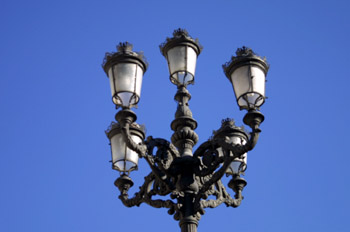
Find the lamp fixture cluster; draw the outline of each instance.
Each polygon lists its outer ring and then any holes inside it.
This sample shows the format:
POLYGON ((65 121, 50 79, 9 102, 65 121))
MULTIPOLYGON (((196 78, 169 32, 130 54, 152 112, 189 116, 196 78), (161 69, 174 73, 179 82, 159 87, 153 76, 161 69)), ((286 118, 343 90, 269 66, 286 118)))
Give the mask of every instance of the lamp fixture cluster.
POLYGON ((160 45, 161 52, 168 62, 171 83, 177 86, 177 91, 174 97, 178 104, 174 119, 171 124, 171 128, 174 132, 171 138, 171 142, 160 138, 146 137, 144 128, 136 123, 137 115, 130 109, 137 106, 140 99, 143 76, 147 69, 148 64, 143 54, 132 50, 132 45, 127 42, 119 44, 115 53, 107 53, 102 66, 109 78, 113 103, 120 109, 115 116, 117 122, 113 122, 106 132, 111 144, 112 162, 112 168, 120 172, 120 177, 114 182, 120 191, 119 197, 126 207, 139 206, 142 202, 157 208, 168 208, 168 212, 179 222, 182 232, 193 232, 197 231, 198 222, 205 208, 214 208, 223 203, 232 207, 238 207, 243 199, 242 192, 247 183, 242 176, 247 167, 247 153, 255 147, 261 131, 259 127, 264 120, 264 116, 258 109, 265 103, 265 79, 269 66, 265 59, 257 55, 249 48, 245 47, 239 48, 231 60, 223 65, 224 73, 233 86, 238 106, 242 110, 248 110, 242 121, 252 129, 249 134, 241 127, 236 126, 233 119, 224 119, 220 128, 213 132, 213 136, 207 141, 202 144, 193 152, 193 147, 198 141, 198 136, 195 131, 197 124, 188 105, 191 96, 187 89, 188 85, 194 83, 197 58, 203 49, 198 40, 191 37, 186 30, 180 29, 174 31, 173 36, 160 45), (137 170, 139 158, 145 159, 151 169, 140 189, 131 199, 128 194, 129 189, 133 186, 133 182, 129 175, 131 171, 137 170), (232 198, 221 180, 225 174, 232 177, 227 186, 236 193, 232 198), (168 196, 169 200, 162 200, 168 196), (155 199, 158 195, 162 198, 155 199), (208 199, 211 195, 215 198, 208 199))

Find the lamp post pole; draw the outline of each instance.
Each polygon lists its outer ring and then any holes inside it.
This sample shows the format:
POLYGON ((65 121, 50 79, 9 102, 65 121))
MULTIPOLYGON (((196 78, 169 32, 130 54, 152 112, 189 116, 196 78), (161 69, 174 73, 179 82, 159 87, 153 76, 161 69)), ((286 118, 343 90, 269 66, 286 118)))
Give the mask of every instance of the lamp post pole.
POLYGON ((110 80, 113 101, 118 108, 122 108, 115 116, 117 122, 113 122, 106 133, 110 141, 112 153, 112 168, 119 171, 121 175, 114 183, 120 191, 119 198, 125 206, 130 207, 145 203, 156 208, 168 208, 168 212, 178 221, 182 232, 196 232, 199 220, 205 212, 204 208, 214 208, 223 203, 231 207, 238 207, 243 199, 242 192, 247 183, 241 176, 245 171, 247 164, 247 152, 253 149, 256 144, 261 131, 259 127, 265 117, 258 111, 265 99, 265 77, 269 67, 266 60, 256 55, 251 49, 244 47, 238 50, 228 63, 223 66, 225 74, 233 85, 237 101, 240 108, 248 111, 243 120, 252 130, 249 134, 241 127, 237 127, 232 119, 224 119, 220 128, 214 132, 212 138, 202 144, 193 153, 193 147, 198 141, 198 136, 195 132, 198 123, 193 119, 188 103, 191 98, 186 85, 194 83, 196 60, 202 49, 198 41, 191 38, 185 30, 179 29, 174 31, 172 38, 167 38, 166 42, 160 46, 162 53, 168 61, 171 82, 177 86, 177 91, 174 97, 178 104, 174 119, 171 124, 171 128, 174 132, 170 142, 161 138, 145 137, 144 129, 136 123, 136 114, 130 109, 138 104, 140 97, 142 79, 148 65, 143 55, 132 50, 132 45, 128 43, 120 43, 117 53, 107 53, 104 60, 103 67, 110 80), (144 158, 151 169, 140 189, 133 197, 129 198, 128 191, 133 186, 133 182, 129 175, 130 171, 137 170, 139 158, 144 158), (236 194, 232 198, 221 180, 225 174, 232 177, 228 185, 236 194), (169 196, 168 200, 154 199, 158 196, 169 196), (207 199, 213 195, 215 199, 207 199))

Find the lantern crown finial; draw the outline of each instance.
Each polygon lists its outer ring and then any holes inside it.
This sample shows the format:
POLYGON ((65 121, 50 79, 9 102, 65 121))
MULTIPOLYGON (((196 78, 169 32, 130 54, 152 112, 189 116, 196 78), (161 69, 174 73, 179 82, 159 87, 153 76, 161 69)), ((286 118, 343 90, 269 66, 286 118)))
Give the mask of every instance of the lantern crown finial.
POLYGON ((234 119, 230 118, 226 118, 221 120, 221 126, 218 130, 214 130, 213 133, 212 138, 217 137, 223 136, 230 133, 234 132, 239 133, 246 137, 247 138, 249 137, 247 132, 244 127, 245 126, 239 126, 235 125, 235 123, 234 119))
POLYGON ((232 118, 224 118, 226 119, 222 119, 221 124, 221 128, 228 127, 234 128, 236 127, 235 122, 236 121, 232 118))
POLYGON ((238 48, 236 52, 236 55, 239 56, 251 56, 255 55, 255 54, 252 49, 245 46, 241 47, 243 48, 238 48))
POLYGON ((173 36, 176 37, 190 37, 189 34, 186 29, 179 28, 175 30, 174 29, 173 36))
POLYGON ((133 48, 133 45, 127 41, 125 42, 120 42, 117 47, 117 51, 119 52, 123 52, 123 53, 127 52, 131 52, 133 48))

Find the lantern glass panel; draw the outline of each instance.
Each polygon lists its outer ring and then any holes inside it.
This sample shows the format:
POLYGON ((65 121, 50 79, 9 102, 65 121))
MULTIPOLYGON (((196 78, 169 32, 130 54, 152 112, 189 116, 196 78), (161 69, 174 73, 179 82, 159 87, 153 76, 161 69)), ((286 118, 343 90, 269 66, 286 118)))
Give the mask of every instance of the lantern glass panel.
MULTIPOLYGON (((138 161, 138 154, 127 147, 124 139, 122 134, 121 133, 117 133, 109 140, 111 141, 112 157, 113 168, 121 172, 129 172, 132 170, 137 169, 138 161)), ((142 139, 136 135, 132 135, 131 137, 135 143, 141 143, 142 139)))
POLYGON ((252 108, 261 106, 264 102, 265 94, 265 74, 262 69, 256 66, 249 65, 245 65, 236 69, 231 75, 231 80, 239 106, 243 108, 252 108))
POLYGON ((243 153, 241 160, 240 158, 236 158, 230 165, 227 171, 225 172, 228 174, 235 174, 239 175, 240 173, 245 171, 247 166, 247 153, 245 153, 244 155, 243 153))
POLYGON ((233 161, 230 166, 229 169, 230 170, 226 173, 237 174, 239 173, 239 169, 241 165, 242 162, 238 161, 233 161))
POLYGON ((167 57, 171 79, 174 84, 181 85, 186 85, 193 82, 194 80, 195 71, 197 58, 197 55, 195 51, 192 47, 188 46, 177 46, 175 47, 170 49, 167 53, 167 57))
MULTIPOLYGON (((245 142, 246 141, 241 138, 242 137, 237 136, 233 136, 228 139, 230 139, 230 143, 231 142, 234 144, 243 144, 244 146, 245 142)), ((222 148, 220 147, 218 148, 217 149, 219 156, 223 156, 224 155, 223 152, 222 148)))
POLYGON ((113 98, 113 102, 117 105, 124 107, 130 107, 137 104, 139 100, 141 92, 142 80, 143 76, 143 72, 142 68, 138 65, 134 63, 118 63, 112 67, 109 71, 109 75, 110 81, 111 91, 113 98))
MULTIPOLYGON (((226 171, 227 174, 239 174, 245 170, 246 169, 247 157, 247 153, 246 153, 242 155, 242 158, 235 158, 226 171)), ((231 135, 230 140, 233 144, 239 144, 243 145, 246 144, 246 140, 239 136, 232 136, 231 135)), ((223 156, 223 149, 220 147, 217 149, 219 156, 223 156)), ((231 151, 230 152, 231 154, 231 151)))

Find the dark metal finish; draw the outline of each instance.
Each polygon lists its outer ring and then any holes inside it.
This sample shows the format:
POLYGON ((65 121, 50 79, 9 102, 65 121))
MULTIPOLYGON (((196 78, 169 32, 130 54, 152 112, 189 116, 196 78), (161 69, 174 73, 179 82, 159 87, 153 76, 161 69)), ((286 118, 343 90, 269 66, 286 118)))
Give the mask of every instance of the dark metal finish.
POLYGON ((216 138, 232 137, 233 136, 243 137, 246 140, 248 140, 248 136, 243 126, 241 127, 236 126, 235 123, 234 119, 227 118, 222 120, 222 125, 219 130, 215 131, 213 131, 213 136, 216 138))
POLYGON ((190 37, 188 32, 184 29, 179 28, 173 32, 173 37, 171 38, 167 38, 166 41, 159 46, 162 54, 163 54, 163 56, 167 57, 167 52, 172 48, 176 46, 182 46, 180 45, 188 46, 192 47, 196 52, 198 57, 201 52, 203 48, 200 44, 198 40, 199 39, 194 39, 190 37))
MULTIPOLYGON (((171 128, 174 132, 171 138, 171 142, 163 139, 150 136, 141 144, 135 144, 131 138, 130 127, 136 120, 136 115, 131 110, 123 109, 117 113, 115 118, 120 124, 122 133, 129 148, 138 153, 140 158, 144 158, 152 171, 144 178, 144 182, 134 197, 129 197, 128 192, 133 185, 131 178, 125 175, 120 176, 114 183, 120 191, 119 198, 126 207, 138 206, 144 203, 156 208, 167 208, 169 213, 178 221, 182 232, 196 232, 199 220, 205 212, 205 208, 214 208, 222 204, 231 207, 238 207, 243 199, 242 192, 247 183, 240 175, 233 175, 228 186, 235 194, 232 198, 221 180, 233 160, 237 158, 241 158, 243 154, 253 149, 257 142, 260 132, 259 125, 264 121, 264 116, 256 110, 249 111, 244 118, 244 122, 252 129, 249 136, 243 128, 235 126, 233 120, 227 119, 223 120, 221 128, 213 133, 212 138, 200 145, 193 153, 193 147, 198 141, 198 136, 194 131, 197 127, 197 123, 193 118, 188 102, 192 98, 185 86, 178 86, 177 92, 174 97, 178 104, 174 119, 171 124, 171 128), (247 144, 235 144, 228 138, 231 136, 242 136, 247 144), (221 148, 223 152, 219 154, 218 148, 221 148), (169 196, 168 200, 164 200, 164 196, 169 196), (162 199, 156 197, 161 195, 162 199)), ((237 51, 237 58, 232 58, 231 62, 224 67, 226 73, 246 62, 261 66, 267 70, 267 63, 252 53, 249 49, 244 48, 237 51)), ((160 46, 163 56, 174 44, 183 43, 194 48, 199 55, 201 48, 197 41, 190 38, 185 30, 176 30, 173 38, 167 39, 166 43, 160 46)), ((114 62, 110 61, 119 55, 112 55, 107 56, 104 68, 114 62)), ((138 62, 143 59, 132 57, 138 62)))
POLYGON ((142 67, 144 73, 146 72, 148 65, 148 63, 145 58, 142 52, 136 52, 132 51, 133 45, 128 42, 123 42, 125 43, 120 43, 117 47, 117 52, 113 53, 109 53, 109 52, 106 53, 103 62, 102 67, 107 75, 108 77, 108 72, 110 68, 114 65, 118 63, 133 63, 137 64, 141 67, 142 67))
POLYGON ((264 72, 265 74, 266 75, 269 68, 269 64, 267 62, 265 57, 263 58, 254 53, 252 49, 251 49, 244 46, 242 48, 238 48, 236 52, 236 56, 232 56, 230 61, 226 63, 222 66, 225 74, 227 78, 231 81, 231 75, 234 70, 242 66, 247 65, 251 65, 260 67, 264 72))
POLYGON ((174 98, 178 102, 178 106, 175 115, 175 120, 171 123, 171 127, 174 132, 171 138, 172 143, 177 147, 182 157, 183 156, 192 156, 192 147, 197 143, 198 139, 198 135, 193 131, 197 128, 197 123, 192 117, 192 113, 189 107, 188 102, 190 100, 191 96, 187 90, 183 85, 178 90, 174 98))
MULTIPOLYGON (((194 232, 200 218, 205 212, 204 208, 214 208, 223 203, 231 207, 238 207, 243 199, 242 192, 246 183, 244 179, 238 176, 233 176, 228 186, 235 192, 234 199, 230 196, 221 180, 230 164, 235 158, 240 156, 254 147, 260 130, 257 124, 250 122, 254 127, 249 140, 246 133, 238 127, 230 127, 230 121, 226 120, 223 127, 214 133, 215 137, 202 144, 192 155, 192 148, 198 140, 197 134, 193 131, 197 125, 188 106, 190 95, 184 86, 178 89, 175 98, 178 102, 178 106, 172 126, 174 132, 171 143, 163 139, 147 138, 143 145, 135 144, 128 138, 128 146, 146 160, 152 171, 145 179, 144 183, 134 197, 129 198, 128 191, 132 184, 131 179, 122 176, 115 181, 121 192, 120 198, 125 206, 130 207, 145 203, 156 208, 169 208, 168 213, 174 215, 174 219, 179 221, 181 230, 194 232), (244 145, 233 144, 226 138, 234 133, 246 138, 248 142, 244 145), (170 200, 153 199, 157 196, 169 196, 170 200), (219 156, 217 150, 220 146, 225 151, 223 156, 219 156), (208 196, 215 196, 215 200, 208 200, 208 196), (156 147, 158 152, 153 154, 156 147), (231 128, 227 134, 227 127, 231 128)), ((128 110, 123 110, 117 113, 116 119, 126 128, 136 117, 128 110)), ((126 138, 130 137, 130 132, 125 129, 123 134, 126 138)), ((253 114, 248 113, 253 122, 255 119, 253 114)))

